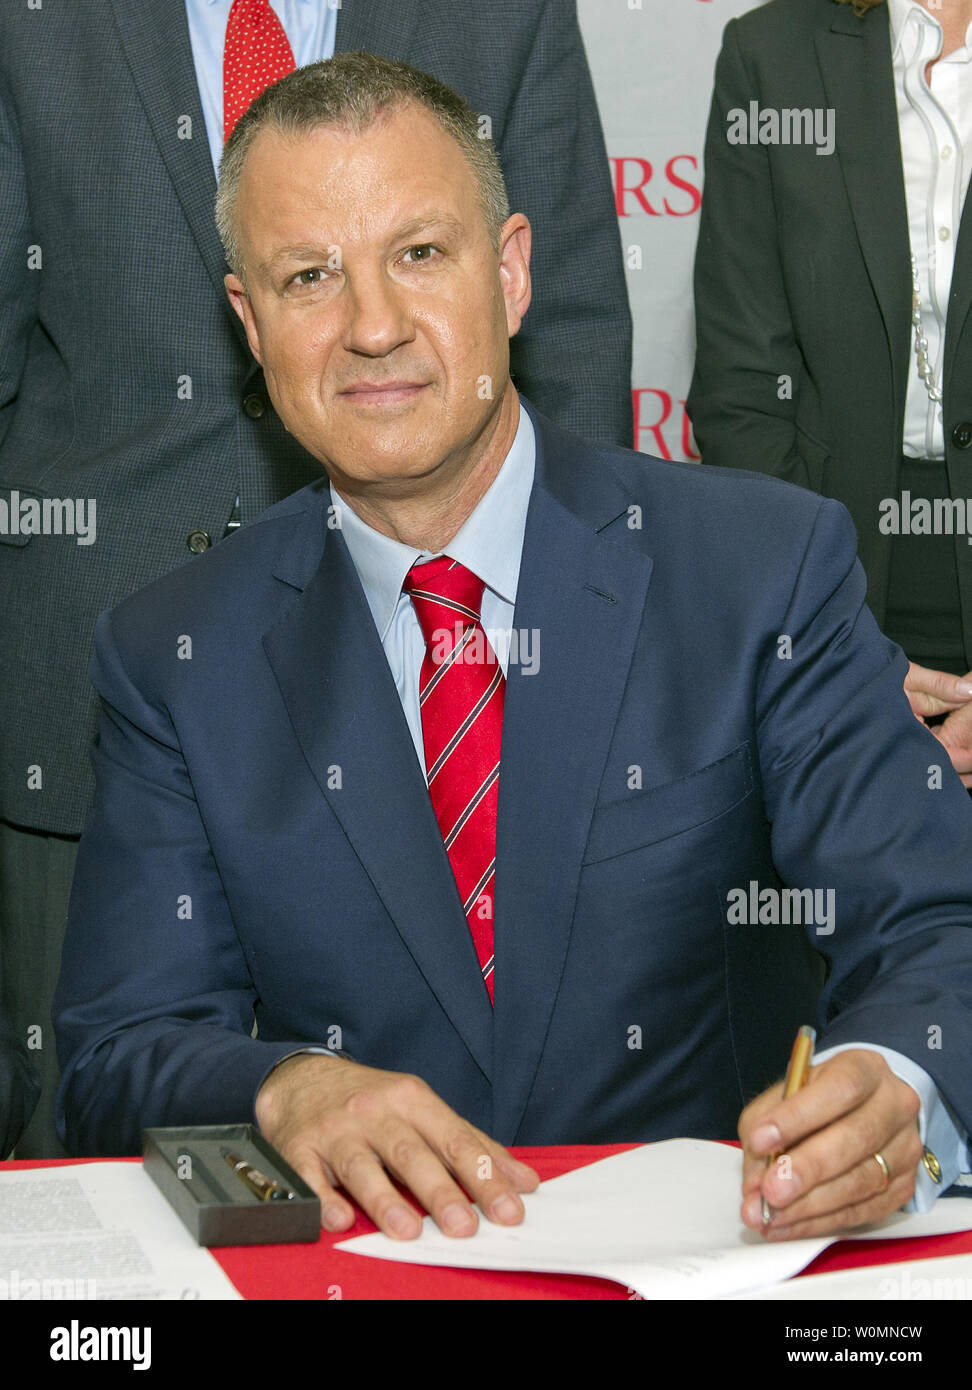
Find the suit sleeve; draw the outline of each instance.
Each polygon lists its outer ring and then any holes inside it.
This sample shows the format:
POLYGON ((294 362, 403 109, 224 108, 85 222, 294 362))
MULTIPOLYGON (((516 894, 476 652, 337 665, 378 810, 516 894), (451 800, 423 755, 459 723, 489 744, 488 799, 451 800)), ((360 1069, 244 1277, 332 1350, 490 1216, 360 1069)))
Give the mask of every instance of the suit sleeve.
POLYGON ((798 450, 795 422, 802 366, 785 290, 768 150, 764 145, 729 144, 727 113, 736 108, 749 111, 749 101, 759 97, 758 82, 747 72, 738 41, 736 21, 729 22, 718 61, 704 154, 704 181, 694 276, 697 345, 695 369, 687 406, 704 463, 764 472, 809 489, 812 485, 807 465, 798 450))
POLYGON ((161 701, 149 700, 128 677, 113 637, 110 613, 99 618, 91 676, 103 700, 98 742, 93 757, 97 783, 96 798, 79 849, 54 1014, 62 1078, 57 1105, 58 1129, 68 1149, 75 1153, 120 1154, 140 1152, 142 1127, 253 1122, 253 1103, 260 1084, 277 1061, 315 1039, 263 1042, 252 1037, 256 994, 171 718, 161 701))
POLYGON ((39 1096, 40 1084, 25 1047, 17 1038, 9 1022, 0 1016, 0 1160, 5 1159, 16 1144, 32 1115, 39 1096))
POLYGON ((0 445, 8 429, 11 410, 17 395, 26 357, 28 336, 36 317, 40 270, 29 269, 28 256, 32 241, 28 204, 26 175, 18 125, 4 78, 0 72, 0 445))
POLYGON ((851 1042, 883 1046, 910 1058, 929 1074, 965 1133, 972 1131, 972 834, 972 802, 953 771, 944 748, 913 715, 902 688, 907 665, 904 653, 881 634, 864 600, 866 579, 855 557, 855 531, 846 510, 836 502, 822 501, 787 609, 761 663, 757 705, 759 754, 776 868, 786 885, 832 893, 832 921, 806 926, 812 944, 829 966, 817 1020, 820 1049, 851 1042))
POLYGON ((512 210, 526 213, 534 229, 531 264, 535 300, 511 346, 511 368, 515 384, 540 410, 561 425, 594 440, 632 446, 633 431, 631 395, 631 319, 608 161, 592 83, 577 19, 575 0, 546 0, 499 149, 512 210))

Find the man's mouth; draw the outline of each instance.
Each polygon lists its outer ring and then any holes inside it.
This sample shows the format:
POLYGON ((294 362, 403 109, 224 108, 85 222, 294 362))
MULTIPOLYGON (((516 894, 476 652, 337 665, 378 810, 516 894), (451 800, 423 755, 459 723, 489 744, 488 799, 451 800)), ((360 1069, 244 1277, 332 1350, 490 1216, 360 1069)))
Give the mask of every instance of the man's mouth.
POLYGON ((362 381, 340 391, 339 395, 355 406, 388 406, 410 402, 425 388, 428 383, 404 380, 392 380, 379 382, 362 381))

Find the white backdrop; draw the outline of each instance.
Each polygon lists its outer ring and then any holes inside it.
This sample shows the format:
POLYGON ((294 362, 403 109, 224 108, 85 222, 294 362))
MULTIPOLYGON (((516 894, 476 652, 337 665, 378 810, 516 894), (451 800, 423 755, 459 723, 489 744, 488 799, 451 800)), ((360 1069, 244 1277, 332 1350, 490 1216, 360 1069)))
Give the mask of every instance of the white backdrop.
POLYGON ((703 175, 702 156, 715 62, 726 22, 756 6, 757 0, 578 0, 579 18, 595 86, 612 170, 634 327, 633 392, 637 449, 677 460, 696 457, 683 405, 691 379, 694 344, 691 279, 703 175))

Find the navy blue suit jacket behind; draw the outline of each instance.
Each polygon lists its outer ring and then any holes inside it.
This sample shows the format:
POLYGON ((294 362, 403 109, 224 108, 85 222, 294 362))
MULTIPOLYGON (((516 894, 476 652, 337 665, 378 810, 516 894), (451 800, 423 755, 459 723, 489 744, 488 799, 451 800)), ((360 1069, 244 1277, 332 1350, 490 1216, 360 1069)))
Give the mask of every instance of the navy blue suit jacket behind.
POLYGON ((782 1072, 796 1025, 816 1020, 823 1045, 856 1039, 895 1048, 927 1068, 964 1127, 972 1129, 972 809, 940 746, 913 717, 901 689, 906 663, 866 610, 853 528, 842 506, 772 479, 662 461, 582 442, 534 414, 538 451, 516 603, 515 627, 540 632, 539 672, 511 666, 506 695, 497 835, 495 1011, 491 1011, 442 841, 388 665, 340 530, 328 530, 326 483, 299 491, 192 565, 172 572, 100 619, 93 678, 105 701, 96 765, 98 794, 81 847, 56 1010, 67 1144, 78 1152, 136 1151, 142 1126, 245 1121, 270 1065, 293 1048, 334 1038, 362 1063, 420 1074, 450 1105, 505 1144, 734 1136, 739 1108, 782 1072), (836 928, 730 923, 727 896, 751 882, 835 890, 836 928))

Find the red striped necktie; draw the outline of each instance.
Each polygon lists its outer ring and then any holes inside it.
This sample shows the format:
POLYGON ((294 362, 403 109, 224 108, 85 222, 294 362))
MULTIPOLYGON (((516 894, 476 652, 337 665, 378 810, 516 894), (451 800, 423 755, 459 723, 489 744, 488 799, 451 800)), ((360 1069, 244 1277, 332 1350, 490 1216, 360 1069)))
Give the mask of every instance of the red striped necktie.
POLYGON ((223 74, 224 84, 224 140, 228 140, 234 126, 250 105, 266 88, 295 69, 293 52, 281 23, 267 0, 233 0, 225 33, 223 74))
POLYGON ((433 808, 451 865, 491 1002, 493 998, 493 906, 499 770, 505 677, 479 619, 484 581, 449 556, 443 556, 412 567, 402 588, 410 595, 427 647, 420 675, 420 698, 427 779, 433 808))

